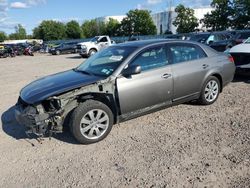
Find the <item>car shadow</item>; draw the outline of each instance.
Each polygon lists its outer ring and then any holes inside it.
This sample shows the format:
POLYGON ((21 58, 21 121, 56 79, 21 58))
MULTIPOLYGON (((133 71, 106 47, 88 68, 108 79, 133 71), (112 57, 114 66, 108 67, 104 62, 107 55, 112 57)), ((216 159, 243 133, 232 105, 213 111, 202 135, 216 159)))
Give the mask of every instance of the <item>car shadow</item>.
POLYGON ((66 57, 68 59, 85 59, 83 58, 79 55, 78 56, 74 56, 66 57))
MULTIPOLYGON (((15 106, 12 106, 6 111, 2 114, 1 118, 2 126, 2 130, 9 136, 17 140, 24 139, 26 139, 29 143, 29 140, 34 140, 38 138, 38 137, 34 135, 30 135, 28 136, 25 132, 25 128, 16 121, 15 116, 15 106)), ((63 133, 57 134, 53 134, 52 137, 60 141, 71 144, 79 144, 70 133, 69 128, 66 127, 63 133)), ((48 140, 50 139, 46 137, 45 139, 49 139, 48 140)))
POLYGON ((25 130, 23 126, 20 126, 16 120, 15 121, 15 116, 14 114, 15 110, 15 106, 13 106, 8 109, 8 110, 3 113, 1 117, 2 127, 3 131, 8 135, 18 140, 27 138, 27 135, 25 134, 25 130))

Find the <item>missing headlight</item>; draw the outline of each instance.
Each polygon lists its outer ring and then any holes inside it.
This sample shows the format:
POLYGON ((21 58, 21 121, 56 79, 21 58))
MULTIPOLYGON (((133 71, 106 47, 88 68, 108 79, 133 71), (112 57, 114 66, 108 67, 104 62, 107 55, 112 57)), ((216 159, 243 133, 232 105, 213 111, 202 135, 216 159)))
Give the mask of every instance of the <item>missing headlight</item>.
POLYGON ((46 100, 42 102, 42 104, 46 112, 53 112, 57 111, 61 109, 61 103, 60 99, 52 98, 53 99, 46 100))

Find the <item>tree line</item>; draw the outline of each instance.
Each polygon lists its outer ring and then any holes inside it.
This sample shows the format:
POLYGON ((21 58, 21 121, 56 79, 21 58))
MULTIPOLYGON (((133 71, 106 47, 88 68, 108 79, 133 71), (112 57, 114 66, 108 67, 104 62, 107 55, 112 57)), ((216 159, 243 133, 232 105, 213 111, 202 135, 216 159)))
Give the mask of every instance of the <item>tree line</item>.
POLYGON ((15 29, 15 33, 11 34, 8 36, 4 33, 0 31, 0 41, 8 38, 11 39, 24 39, 28 37, 38 39, 42 39, 46 41, 54 40, 67 39, 92 38, 91 37, 99 35, 120 36, 143 35, 153 35, 157 34, 157 30, 154 24, 149 10, 139 10, 130 10, 125 18, 120 23, 116 20, 110 17, 107 22, 103 21, 99 21, 95 19, 85 21, 81 26, 77 21, 73 20, 67 23, 63 23, 58 21, 50 20, 45 20, 40 23, 37 27, 33 29, 33 33, 32 36, 27 36, 24 28, 19 24, 15 29))
MULTIPOLYGON (((120 23, 116 20, 111 18, 106 22, 94 19, 85 21, 81 26, 77 21, 73 20, 67 23, 63 23, 58 21, 48 20, 42 21, 37 27, 33 29, 33 35, 27 35, 24 27, 20 24, 15 27, 15 33, 13 33, 8 36, 3 32, 0 31, 0 41, 7 39, 22 39, 31 38, 42 39, 46 41, 52 40, 69 39, 90 38, 98 35, 121 36, 144 35, 153 35, 157 34, 157 29, 148 10, 131 10, 127 13, 125 18, 120 23)), ((245 29, 250 28, 250 0, 212 0, 211 5, 214 9, 214 10, 206 14, 203 19, 199 20, 194 16, 194 9, 188 8, 181 4, 176 7, 175 10, 177 16, 173 22, 173 25, 177 27, 177 33, 187 33, 196 31, 199 24, 201 24, 212 31, 220 31, 229 29, 245 29)), ((165 31, 165 33, 170 33, 169 31, 165 31)))
POLYGON ((194 16, 194 9, 187 8, 182 5, 178 5, 175 10, 178 14, 176 18, 173 23, 177 28, 177 33, 187 33, 195 31, 195 30, 200 23, 202 26, 212 31, 223 31, 229 29, 239 30, 246 29, 250 29, 250 0, 213 0, 210 5, 214 10, 209 13, 205 14, 203 19, 199 20, 194 16))

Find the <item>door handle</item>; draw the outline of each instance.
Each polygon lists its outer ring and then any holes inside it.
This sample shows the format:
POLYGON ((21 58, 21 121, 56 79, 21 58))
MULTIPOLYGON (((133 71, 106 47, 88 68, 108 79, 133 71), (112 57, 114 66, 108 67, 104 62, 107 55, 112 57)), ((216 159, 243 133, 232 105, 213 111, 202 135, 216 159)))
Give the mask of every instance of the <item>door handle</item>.
POLYGON ((205 69, 209 67, 209 65, 205 64, 202 65, 203 69, 205 69))
POLYGON ((172 76, 171 74, 165 73, 167 74, 163 74, 162 77, 163 78, 167 79, 168 78, 172 76))

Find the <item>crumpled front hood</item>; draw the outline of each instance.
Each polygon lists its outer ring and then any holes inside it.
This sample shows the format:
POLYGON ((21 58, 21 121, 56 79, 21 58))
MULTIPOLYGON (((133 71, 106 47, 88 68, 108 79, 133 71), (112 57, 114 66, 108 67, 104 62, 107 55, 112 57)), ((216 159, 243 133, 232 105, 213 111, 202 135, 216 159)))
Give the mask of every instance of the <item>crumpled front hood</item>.
POLYGON ((102 79, 102 77, 95 76, 81 73, 82 72, 75 72, 74 70, 71 70, 67 71, 48 76, 44 77, 33 82, 29 84, 22 89, 20 93, 20 97, 26 102, 29 104, 34 104, 46 99, 49 97, 56 95, 84 86, 94 83, 102 79))

